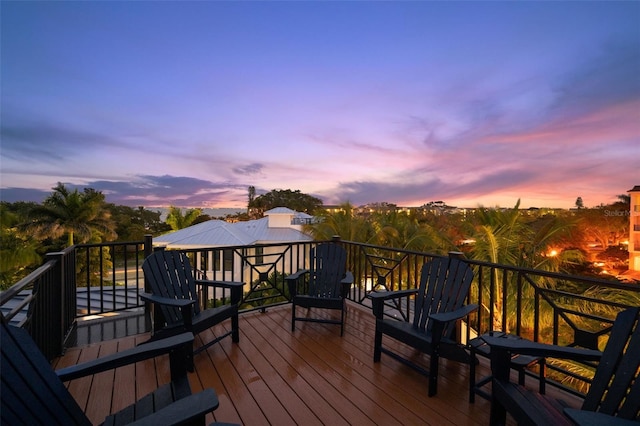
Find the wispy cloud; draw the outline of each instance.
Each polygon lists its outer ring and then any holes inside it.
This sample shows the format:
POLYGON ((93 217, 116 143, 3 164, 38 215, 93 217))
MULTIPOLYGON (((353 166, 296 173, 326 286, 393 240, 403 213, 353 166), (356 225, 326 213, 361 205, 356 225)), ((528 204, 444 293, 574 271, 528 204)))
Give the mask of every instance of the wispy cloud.
POLYGON ((640 79, 638 75, 640 68, 640 40, 629 40, 623 41, 609 40, 599 46, 597 54, 563 75, 559 80, 554 88, 556 96, 555 102, 550 112, 556 117, 558 112, 571 115, 588 113, 632 101, 637 101, 640 96, 640 79))
POLYGON ((254 175, 259 174, 264 170, 264 165, 259 163, 253 163, 245 165, 239 166, 232 169, 234 173, 241 175, 254 175))

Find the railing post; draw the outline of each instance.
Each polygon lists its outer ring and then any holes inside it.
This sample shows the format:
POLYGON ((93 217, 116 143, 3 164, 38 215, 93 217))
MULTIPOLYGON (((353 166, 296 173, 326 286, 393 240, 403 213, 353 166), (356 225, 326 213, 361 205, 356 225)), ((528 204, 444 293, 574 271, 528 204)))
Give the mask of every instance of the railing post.
POLYGON ((450 258, 463 259, 465 258, 465 256, 463 252, 455 251, 451 251, 447 253, 450 258))
MULTIPOLYGON (((49 284, 49 288, 40 288, 35 298, 47 298, 36 302, 45 312, 35 312, 36 318, 31 319, 34 327, 39 327, 41 330, 32 330, 33 334, 39 335, 41 331, 47 330, 45 335, 47 339, 49 348, 46 354, 49 360, 62 353, 67 324, 67 314, 66 310, 69 309, 66 299, 65 278, 65 271, 64 252, 55 252, 46 254, 47 261, 54 261, 55 265, 53 269, 52 280, 49 284), (44 304, 45 300, 49 303, 44 304)), ((41 282, 40 285, 47 286, 47 282, 41 282)))
MULTIPOLYGON (((147 257, 152 254, 153 250, 152 241, 153 241, 151 233, 144 236, 144 259, 146 260, 147 257)), ((145 301, 144 305, 145 321, 146 328, 150 329, 152 322, 151 323, 152 313, 152 307, 150 302, 145 301)), ((150 294, 151 290, 148 280, 145 276, 143 281, 144 285, 144 291, 150 294)))
POLYGON ((146 234, 144 237, 144 258, 148 257, 153 251, 153 245, 152 247, 153 238, 151 234, 146 234))
POLYGON ((62 279, 63 293, 62 295, 65 301, 65 306, 63 310, 63 313, 65 321, 64 323, 63 338, 67 339, 72 328, 76 326, 77 308, 77 273, 76 252, 75 247, 65 249, 65 253, 62 260, 63 264, 62 279))

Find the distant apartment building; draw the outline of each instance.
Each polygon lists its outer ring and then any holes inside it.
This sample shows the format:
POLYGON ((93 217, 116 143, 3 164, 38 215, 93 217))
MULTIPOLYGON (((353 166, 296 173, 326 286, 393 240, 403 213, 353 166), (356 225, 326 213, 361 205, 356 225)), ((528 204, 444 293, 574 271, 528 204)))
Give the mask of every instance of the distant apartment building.
POLYGON ((629 216, 630 222, 629 233, 629 243, 628 247, 629 255, 629 269, 635 271, 640 271, 640 185, 636 185, 632 189, 628 191, 630 196, 630 212, 629 216))

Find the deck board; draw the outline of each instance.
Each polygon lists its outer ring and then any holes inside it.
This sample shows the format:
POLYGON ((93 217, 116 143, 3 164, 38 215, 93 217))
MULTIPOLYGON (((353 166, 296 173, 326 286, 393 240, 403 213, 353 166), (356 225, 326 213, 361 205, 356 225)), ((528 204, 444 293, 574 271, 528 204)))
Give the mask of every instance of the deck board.
MULTIPOLYGON (((437 397, 427 397, 427 379, 408 367, 384 355, 380 363, 373 363, 374 318, 369 309, 349 304, 344 336, 340 337, 338 325, 299 322, 294 333, 290 329, 290 307, 271 308, 266 313, 254 312, 240 315, 240 344, 234 344, 228 338, 195 356, 195 372, 188 376, 194 392, 207 388, 214 388, 219 396, 220 407, 206 419, 248 425, 415 425, 485 425, 489 419, 489 402, 479 397, 474 405, 468 402, 468 366, 442 360, 437 397)), ((115 412, 170 380, 168 356, 164 356, 90 377, 72 381, 67 386, 93 423, 100 423, 108 413, 115 412)), ((57 368, 130 347, 145 340, 148 335, 139 335, 69 349, 53 364, 57 368)), ((195 337, 206 340, 227 331, 228 324, 221 324, 195 337)), ((406 347, 402 351, 425 365, 429 358, 406 347)), ((486 363, 479 366, 479 374, 487 374, 486 363)))

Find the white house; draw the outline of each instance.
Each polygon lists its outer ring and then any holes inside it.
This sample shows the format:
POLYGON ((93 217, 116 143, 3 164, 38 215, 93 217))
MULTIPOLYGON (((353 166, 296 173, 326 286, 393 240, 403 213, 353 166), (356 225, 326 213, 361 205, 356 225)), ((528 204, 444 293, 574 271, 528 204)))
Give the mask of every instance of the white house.
MULTIPOLYGON (((203 251, 197 258, 194 267, 206 273, 207 277, 219 280, 229 280, 240 281, 242 276, 246 282, 251 281, 262 264, 268 264, 273 257, 282 252, 282 247, 257 247, 249 249, 244 254, 244 259, 232 250, 218 250, 222 247, 238 247, 272 243, 286 243, 304 241, 313 241, 312 237, 302 231, 302 223, 308 222, 313 216, 283 207, 277 207, 266 212, 263 218, 249 221, 230 223, 220 220, 212 220, 204 222, 154 238, 153 245, 173 249, 219 249, 203 251)), ((296 258, 287 257, 283 260, 288 263, 296 258)))

